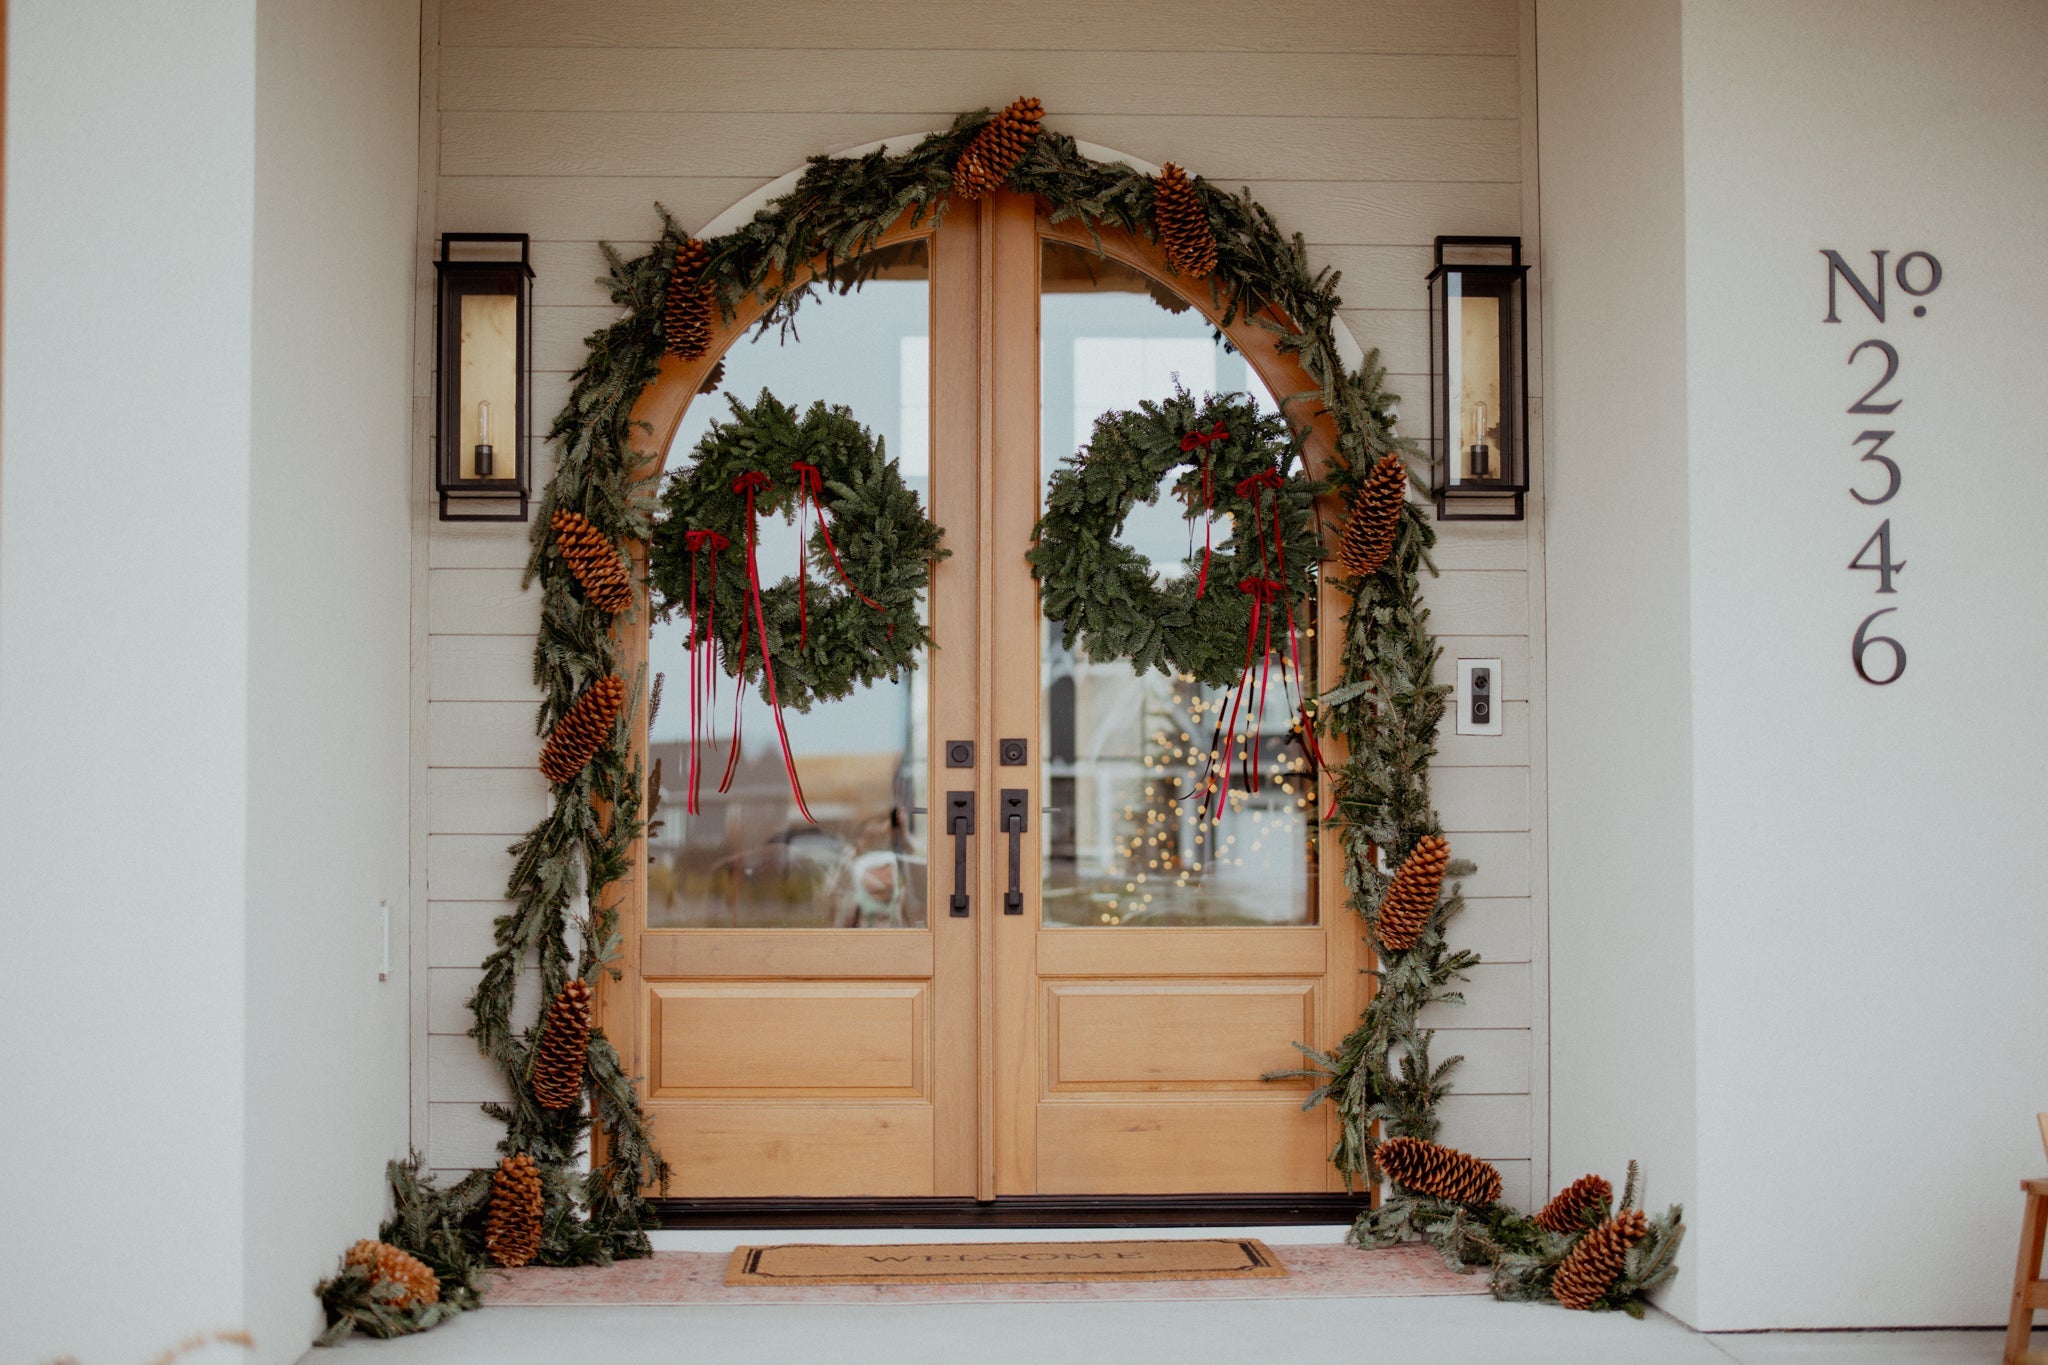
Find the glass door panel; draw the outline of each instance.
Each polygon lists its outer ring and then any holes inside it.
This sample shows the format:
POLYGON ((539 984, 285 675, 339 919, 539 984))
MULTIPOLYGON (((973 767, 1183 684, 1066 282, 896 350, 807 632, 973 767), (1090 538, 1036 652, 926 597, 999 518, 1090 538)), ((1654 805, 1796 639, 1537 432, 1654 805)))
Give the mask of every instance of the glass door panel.
MULTIPOLYGON (((649 736, 649 762, 661 761, 665 789, 660 828, 649 837, 648 928, 921 928, 927 924, 927 764, 930 660, 903 681, 866 688, 803 712, 784 708, 789 740, 816 825, 804 821, 792 798, 771 709, 755 687, 741 695, 741 752, 729 790, 718 792, 734 722, 729 678, 705 749, 699 814, 686 815, 684 786, 692 740, 687 697, 675 681, 687 677, 687 621, 678 617, 652 626, 651 665, 672 683, 649 736)), ((924 506, 931 510, 929 247, 918 239, 859 258, 860 286, 806 302, 793 332, 756 332, 725 353, 717 389, 693 400, 670 446, 669 469, 683 468, 713 420, 730 420, 730 398, 751 406, 765 389, 800 411, 816 401, 845 406, 876 435, 924 506)), ((790 518, 762 520, 758 552, 764 584, 796 571, 799 533, 790 518)))
MULTIPOLYGON (((1220 822, 1197 795, 1229 693, 1153 672, 1138 676, 1125 662, 1093 664, 1062 645, 1060 628, 1044 623, 1041 706, 1046 815, 1041 821, 1043 921, 1050 927, 1308 925, 1317 922, 1317 788, 1291 709, 1274 699, 1251 739, 1261 776, 1260 791, 1248 791, 1234 753, 1227 807, 1220 822)), ((1274 399, 1244 360, 1187 302, 1144 274, 1073 244, 1048 240, 1041 246, 1041 488, 1062 460, 1087 443, 1098 415, 1170 396, 1177 383, 1195 394, 1248 392, 1264 411, 1276 411, 1274 399)), ((1166 580, 1191 572, 1202 548, 1201 510, 1164 499, 1135 507, 1123 534, 1166 580)), ((1298 604, 1307 631, 1303 660, 1313 690, 1313 603, 1298 604)), ((1210 532, 1221 549, 1234 531, 1224 516, 1210 532)))

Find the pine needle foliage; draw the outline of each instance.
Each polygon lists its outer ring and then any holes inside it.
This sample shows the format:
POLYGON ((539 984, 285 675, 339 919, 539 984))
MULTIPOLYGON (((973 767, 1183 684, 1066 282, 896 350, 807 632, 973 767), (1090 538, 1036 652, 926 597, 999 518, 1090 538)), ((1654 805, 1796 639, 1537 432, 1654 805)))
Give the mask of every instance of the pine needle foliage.
POLYGON ((393 1197, 393 1213, 380 1227, 377 1239, 419 1258, 439 1278, 440 1294, 436 1303, 401 1306, 402 1289, 375 1282, 368 1266, 343 1264, 334 1278, 317 1285, 316 1292, 326 1310, 328 1325, 318 1344, 333 1345, 355 1332, 382 1339, 426 1330, 463 1311, 480 1306, 486 1262, 480 1252, 482 1219, 489 1194, 489 1172, 477 1172, 445 1191, 421 1174, 422 1158, 415 1152, 407 1160, 388 1163, 387 1174, 393 1197))

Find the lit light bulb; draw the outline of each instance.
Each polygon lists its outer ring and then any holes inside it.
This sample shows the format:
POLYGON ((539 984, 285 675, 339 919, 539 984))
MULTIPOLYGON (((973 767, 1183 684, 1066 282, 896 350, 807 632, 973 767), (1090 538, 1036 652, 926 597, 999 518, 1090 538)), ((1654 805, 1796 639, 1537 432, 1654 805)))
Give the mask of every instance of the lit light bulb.
POLYGON ((475 475, 479 478, 491 478, 493 471, 493 450, 490 431, 490 405, 488 400, 479 400, 477 407, 477 442, 474 448, 475 475))
POLYGON ((1487 405, 1482 400, 1473 403, 1469 411, 1469 423, 1470 439, 1467 450, 1470 477, 1477 479, 1491 479, 1495 477, 1492 462, 1492 449, 1487 441, 1487 405))

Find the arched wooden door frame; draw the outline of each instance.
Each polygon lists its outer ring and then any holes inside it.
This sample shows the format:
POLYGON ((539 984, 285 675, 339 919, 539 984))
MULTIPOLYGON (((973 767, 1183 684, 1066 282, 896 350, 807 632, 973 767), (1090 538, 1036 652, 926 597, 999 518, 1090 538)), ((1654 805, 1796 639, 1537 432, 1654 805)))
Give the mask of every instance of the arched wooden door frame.
MULTIPOLYGON (((1226 322, 1212 291, 1175 273, 1158 244, 1121 228, 1052 221, 1044 202, 1006 191, 981 202, 952 200, 942 221, 904 217, 878 235, 871 250, 921 239, 953 247, 932 251, 932 271, 972 272, 977 278, 978 316, 943 321, 977 328, 981 344, 973 349, 978 366, 949 368, 940 347, 934 346, 932 443, 973 442, 984 455, 972 501, 987 530, 989 464, 1000 461, 994 375, 1002 359, 993 316, 1001 307, 1038 306, 1035 256, 1028 281, 996 277, 995 236, 1002 231, 1072 244, 1128 266, 1184 298, 1240 351, 1302 439, 1305 464, 1312 477, 1324 473, 1335 447, 1335 422, 1320 400, 1321 386, 1277 339, 1293 326, 1274 308, 1226 322)), ((648 439, 634 477, 659 477, 688 407, 725 354, 759 323, 769 306, 750 294, 731 318, 719 321, 705 354, 689 360, 666 356, 631 411, 631 425, 648 439)), ((620 979, 606 975, 599 984, 597 1016, 630 1075, 646 1080, 649 1060, 642 1034, 642 944, 648 910, 645 838, 634 844, 627 876, 605 888, 606 903, 620 911, 620 979)), ((643 586, 640 610, 613 623, 621 673, 630 678, 649 663, 651 622, 643 586)), ((1345 911, 1341 846, 1327 827, 1321 834, 1318 899, 1325 921, 1345 911)), ((956 560, 954 568, 976 574, 983 612, 1036 610, 1035 590, 1027 577, 1009 585, 1009 602, 997 603, 992 575, 956 560)), ((993 1132, 977 1132, 981 1198, 993 1197, 996 1154, 993 1132)), ((992 1042, 982 1039, 980 1113, 989 1113, 998 1079, 992 1042)), ((1333 676, 1341 654, 1337 631, 1321 631, 1316 642, 1319 676, 1333 676)), ((1319 588, 1319 619, 1340 620, 1346 599, 1326 584, 1319 588)), ((1359 933, 1334 934, 1361 971, 1370 965, 1359 933)), ((632 759, 645 770, 648 734, 644 711, 630 742, 632 759)), ((976 967, 984 997, 995 990, 992 952, 984 950, 976 967)), ((628 548, 637 582, 646 580, 647 548, 638 542, 628 548)), ((1363 976, 1359 999, 1336 1003, 1351 1018, 1364 1006, 1372 978, 1363 976)), ((1328 806, 1330 778, 1321 777, 1318 808, 1328 806)), ((984 533, 977 543, 1000 554, 1009 551, 984 533)), ((1341 510, 1328 498, 1325 519, 1336 526, 1341 510)), ((826 263, 822 256, 810 263, 813 278, 822 277, 826 263)), ((1326 1042, 1342 1034, 1337 1020, 1329 1019, 1326 1042)), ((1034 449, 1028 475, 1035 488, 1038 472, 1034 449)), ((1335 764, 1344 756, 1325 745, 1326 756, 1335 764)), ((1036 395, 1028 418, 1035 432, 1036 395)), ((1334 1141, 1334 1113, 1326 1119, 1334 1141)))

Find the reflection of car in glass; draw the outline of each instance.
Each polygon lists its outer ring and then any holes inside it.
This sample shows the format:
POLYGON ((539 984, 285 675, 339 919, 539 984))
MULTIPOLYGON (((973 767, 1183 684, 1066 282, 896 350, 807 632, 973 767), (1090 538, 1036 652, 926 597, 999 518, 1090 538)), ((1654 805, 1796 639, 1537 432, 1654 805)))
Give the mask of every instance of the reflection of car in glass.
POLYGON ((804 825, 783 830, 763 844, 719 860, 711 869, 714 886, 718 886, 732 908, 735 923, 764 919, 771 923, 790 922, 789 907, 809 903, 816 906, 816 921, 821 924, 829 922, 823 897, 835 876, 852 856, 851 846, 831 831, 804 825), (751 909, 758 905, 767 913, 757 916, 751 909))
POLYGON ((918 927, 924 925, 925 859, 886 848, 863 850, 829 828, 800 825, 783 829, 761 845, 720 860, 711 868, 712 882, 729 907, 730 923, 847 927, 864 926, 918 927))

